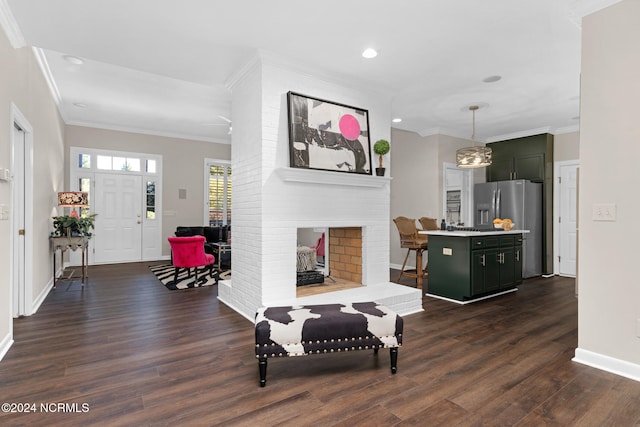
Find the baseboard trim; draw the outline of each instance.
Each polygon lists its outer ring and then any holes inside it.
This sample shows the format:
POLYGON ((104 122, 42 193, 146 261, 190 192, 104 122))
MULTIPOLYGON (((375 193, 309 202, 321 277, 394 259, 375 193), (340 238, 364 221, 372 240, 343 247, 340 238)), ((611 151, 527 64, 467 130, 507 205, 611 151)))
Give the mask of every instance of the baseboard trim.
POLYGON ((29 316, 35 314, 43 303, 50 292, 53 288, 53 279, 51 279, 47 284, 40 294, 37 297, 33 303, 31 308, 31 312, 28 314, 29 316))
POLYGON ((439 299, 458 304, 464 305, 503 295, 508 293, 515 292, 519 289, 516 288, 511 289, 485 296, 468 300, 462 301, 437 295, 426 293, 425 295, 429 297, 439 299))
POLYGON ((232 309, 252 323, 255 323, 255 319, 241 311, 240 308, 228 301, 224 298, 219 296, 218 299, 220 301, 232 309))
MULTIPOLYGON (((0 360, 2 360, 14 342, 12 335, 12 333, 8 333, 0 343, 0 360)), ((13 326, 10 327, 13 328, 13 326)))
POLYGON ((628 378, 640 382, 640 365, 629 362, 576 347, 575 356, 572 361, 628 378))

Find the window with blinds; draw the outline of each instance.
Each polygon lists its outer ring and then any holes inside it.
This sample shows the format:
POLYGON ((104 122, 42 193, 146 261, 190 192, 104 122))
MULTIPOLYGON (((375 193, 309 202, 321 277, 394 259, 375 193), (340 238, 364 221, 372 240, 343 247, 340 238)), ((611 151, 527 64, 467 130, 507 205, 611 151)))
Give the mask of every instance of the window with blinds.
POLYGON ((231 225, 231 199, 232 195, 231 182, 231 166, 220 164, 209 164, 209 226, 231 225))

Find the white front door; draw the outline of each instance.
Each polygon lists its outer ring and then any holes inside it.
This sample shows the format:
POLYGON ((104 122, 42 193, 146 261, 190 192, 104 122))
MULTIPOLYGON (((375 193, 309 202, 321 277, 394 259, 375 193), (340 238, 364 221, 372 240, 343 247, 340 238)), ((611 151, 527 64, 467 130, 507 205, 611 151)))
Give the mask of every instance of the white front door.
POLYGON ((94 212, 98 213, 95 223, 94 241, 95 255, 95 263, 107 263, 136 262, 142 260, 142 193, 142 177, 137 175, 109 173, 95 173, 94 212))
POLYGON ((560 206, 559 229, 559 275, 575 277, 576 273, 577 247, 577 175, 578 163, 573 164, 559 165, 560 189, 560 206))

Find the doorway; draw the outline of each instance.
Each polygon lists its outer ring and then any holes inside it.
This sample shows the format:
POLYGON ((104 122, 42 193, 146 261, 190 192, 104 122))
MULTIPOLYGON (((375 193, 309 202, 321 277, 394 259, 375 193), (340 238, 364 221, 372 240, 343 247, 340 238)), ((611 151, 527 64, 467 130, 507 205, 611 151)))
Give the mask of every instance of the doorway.
MULTIPOLYGON (((161 259, 162 253, 162 156, 153 154, 126 152, 77 147, 70 147, 70 190, 75 191, 85 191, 89 193, 89 207, 87 213, 96 214, 93 236, 89 241, 89 264, 98 264, 136 262, 161 259)), ((70 253, 70 265, 80 265, 80 256, 70 253)))
POLYGON ((12 223, 10 227, 11 233, 11 271, 10 275, 12 287, 12 314, 14 318, 31 314, 32 286, 32 279, 30 270, 25 267, 32 264, 32 239, 26 225, 32 224, 33 164, 32 150, 33 142, 32 136, 33 130, 26 118, 13 103, 11 109, 11 121, 13 125, 11 137, 12 168, 13 174, 12 181, 12 223))
POLYGON ((472 170, 459 168, 454 164, 448 163, 444 163, 443 192, 443 217, 447 224, 472 226, 472 220, 473 192, 472 190, 473 182, 472 170))
POLYGON ((142 205, 141 194, 142 179, 140 175, 95 173, 95 212, 99 212, 95 222, 95 263, 103 263, 138 262, 142 260, 142 205))

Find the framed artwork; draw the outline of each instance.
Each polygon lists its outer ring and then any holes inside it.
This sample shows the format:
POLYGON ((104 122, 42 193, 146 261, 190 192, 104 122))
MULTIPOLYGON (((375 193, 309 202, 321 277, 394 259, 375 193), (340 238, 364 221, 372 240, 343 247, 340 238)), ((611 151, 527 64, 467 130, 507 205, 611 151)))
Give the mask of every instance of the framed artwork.
POLYGON ((315 98, 288 91, 287 98, 288 104, 290 167, 372 175, 368 114, 367 110, 315 98))

